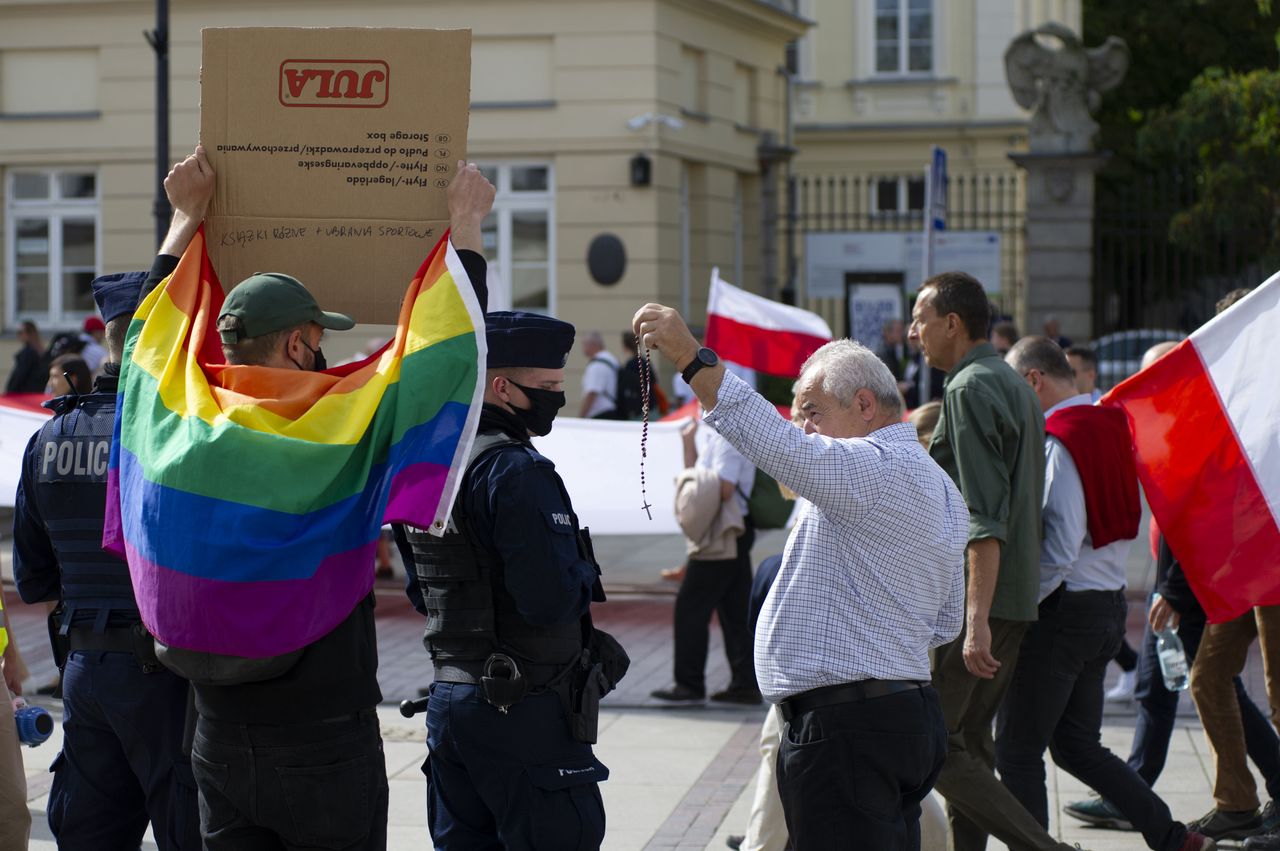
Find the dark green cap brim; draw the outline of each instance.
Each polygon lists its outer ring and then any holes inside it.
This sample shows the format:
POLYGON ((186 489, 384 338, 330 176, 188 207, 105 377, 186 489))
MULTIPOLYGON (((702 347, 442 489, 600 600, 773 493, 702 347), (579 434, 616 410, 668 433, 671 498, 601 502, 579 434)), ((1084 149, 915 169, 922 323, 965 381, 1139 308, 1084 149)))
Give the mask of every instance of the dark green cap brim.
POLYGON ((320 318, 314 320, 325 329, 339 331, 352 329, 356 323, 352 318, 346 315, 334 312, 320 311, 319 314, 320 318))
MULTIPOLYGON (((241 282, 227 294, 219 318, 229 315, 236 316, 240 321, 239 339, 259 337, 313 321, 328 330, 348 330, 354 326, 354 320, 344 314, 322 311, 309 291, 296 278, 280 273, 258 273, 241 282)), ((222 332, 224 342, 231 343, 230 334, 222 332)))

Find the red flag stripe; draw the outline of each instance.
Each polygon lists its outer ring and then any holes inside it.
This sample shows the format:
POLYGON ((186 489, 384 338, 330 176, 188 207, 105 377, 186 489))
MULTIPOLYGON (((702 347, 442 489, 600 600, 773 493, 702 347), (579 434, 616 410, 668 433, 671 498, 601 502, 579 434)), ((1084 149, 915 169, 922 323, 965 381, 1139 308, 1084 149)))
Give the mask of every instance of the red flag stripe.
POLYGON ((1280 534, 1254 472, 1244 453, 1218 391, 1192 340, 1186 340, 1154 365, 1128 380, 1109 395, 1106 403, 1119 405, 1128 416, 1138 459, 1138 471, 1154 515, 1211 622, 1221 622, 1235 617, 1254 606, 1280 604, 1280 583, 1276 582, 1274 558, 1280 551, 1280 534))
POLYGON ((772 375, 791 377, 798 376, 802 365, 809 356, 830 340, 798 332, 767 329, 742 323, 718 314, 709 314, 706 332, 706 345, 715 350, 720 358, 772 375))

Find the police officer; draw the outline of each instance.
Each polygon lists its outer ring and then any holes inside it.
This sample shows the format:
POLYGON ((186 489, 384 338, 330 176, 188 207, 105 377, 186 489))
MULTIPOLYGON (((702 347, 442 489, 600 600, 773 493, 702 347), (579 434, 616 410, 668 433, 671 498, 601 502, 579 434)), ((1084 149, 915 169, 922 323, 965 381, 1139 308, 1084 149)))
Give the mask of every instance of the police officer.
POLYGON ((409 595, 429 621, 423 638, 435 666, 428 704, 428 821, 436 849, 597 849, 604 835, 604 811, 598 785, 609 773, 592 753, 599 698, 625 671, 625 653, 590 623, 589 603, 604 600, 597 566, 555 466, 532 447, 530 436, 547 434, 564 401, 564 366, 574 340, 573 325, 533 313, 499 312, 487 316, 488 367, 479 431, 448 529, 442 537, 407 528, 420 591, 409 595))
POLYGON ((48 807, 48 822, 60 849, 138 849, 149 821, 160 849, 198 849, 200 844, 195 786, 189 761, 182 753, 188 702, 188 684, 157 664, 151 639, 141 624, 126 562, 101 550, 108 464, 115 418, 117 386, 124 339, 146 273, 105 276, 92 282, 94 297, 107 325, 108 359, 90 394, 62 396, 48 403, 56 414, 28 443, 15 502, 13 563, 18 592, 26 603, 61 601, 50 628, 63 674, 64 743, 52 766, 54 777, 48 807))

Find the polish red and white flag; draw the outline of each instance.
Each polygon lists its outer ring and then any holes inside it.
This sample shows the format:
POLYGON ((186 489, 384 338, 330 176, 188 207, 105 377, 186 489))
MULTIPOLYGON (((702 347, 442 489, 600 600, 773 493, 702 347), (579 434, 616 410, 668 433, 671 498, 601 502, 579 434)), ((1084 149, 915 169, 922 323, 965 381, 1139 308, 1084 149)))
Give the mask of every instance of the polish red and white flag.
POLYGON ((1211 320, 1159 360, 1112 390, 1101 402, 1122 409, 1128 418, 1137 456, 1139 475, 1154 516, 1211 621, 1221 623, 1255 606, 1280 604, 1280 376, 1280 272, 1229 309, 1211 320))
POLYGON ((789 377, 798 376, 803 363, 813 352, 833 338, 826 322, 817 314, 755 295, 721 280, 718 268, 712 269, 705 344, 716 351, 719 357, 767 374, 789 377))

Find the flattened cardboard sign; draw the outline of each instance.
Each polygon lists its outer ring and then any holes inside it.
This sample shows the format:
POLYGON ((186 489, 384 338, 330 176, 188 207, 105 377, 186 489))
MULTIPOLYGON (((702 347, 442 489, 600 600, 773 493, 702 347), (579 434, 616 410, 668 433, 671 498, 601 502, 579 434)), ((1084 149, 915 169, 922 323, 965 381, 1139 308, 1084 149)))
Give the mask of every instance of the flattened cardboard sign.
POLYGON ((216 196, 205 222, 211 259, 226 290, 256 272, 281 271, 303 280, 324 309, 346 313, 360 322, 394 324, 407 285, 448 224, 446 190, 466 152, 470 94, 470 30, 347 28, 220 28, 203 30, 201 85, 201 138, 216 173, 216 196))

